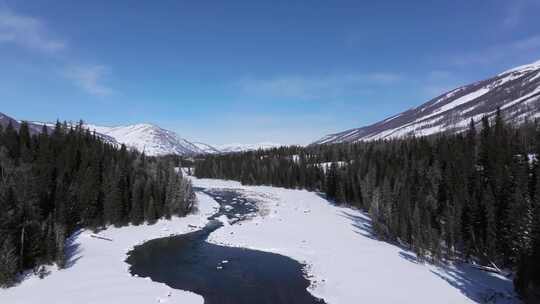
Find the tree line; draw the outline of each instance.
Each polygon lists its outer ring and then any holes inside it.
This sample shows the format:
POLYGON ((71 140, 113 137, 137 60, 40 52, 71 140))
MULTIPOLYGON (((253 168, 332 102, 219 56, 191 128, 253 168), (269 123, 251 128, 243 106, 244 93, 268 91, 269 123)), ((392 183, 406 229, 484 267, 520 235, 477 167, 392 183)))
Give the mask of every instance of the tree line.
POLYGON ((247 185, 261 184, 292 188, 301 188, 323 192, 338 204, 346 204, 368 211, 371 216, 374 232, 383 240, 404 244, 416 253, 419 259, 426 259, 436 263, 448 260, 459 259, 516 271, 514 283, 519 294, 532 303, 540 299, 540 161, 540 129, 537 123, 527 123, 517 128, 505 124, 499 112, 491 121, 486 117, 476 124, 472 120, 467 131, 459 134, 440 134, 435 136, 382 141, 300 147, 283 147, 270 150, 208 156, 195 162, 195 176, 238 180, 247 185))
POLYGON ((9 286, 16 282, 17 274, 26 269, 38 269, 40 265, 55 263, 61 268, 67 264, 64 248, 67 237, 77 229, 84 227, 96 230, 109 225, 121 226, 130 223, 137 225, 145 222, 152 223, 161 217, 182 216, 192 209, 195 199, 190 182, 175 171, 171 161, 148 157, 135 151, 130 151, 123 145, 119 147, 106 141, 82 127, 82 122, 75 126, 57 122, 53 129, 45 126, 39 134, 31 134, 27 123, 22 122, 17 131, 11 123, 4 128, 0 125, 0 286, 9 286))

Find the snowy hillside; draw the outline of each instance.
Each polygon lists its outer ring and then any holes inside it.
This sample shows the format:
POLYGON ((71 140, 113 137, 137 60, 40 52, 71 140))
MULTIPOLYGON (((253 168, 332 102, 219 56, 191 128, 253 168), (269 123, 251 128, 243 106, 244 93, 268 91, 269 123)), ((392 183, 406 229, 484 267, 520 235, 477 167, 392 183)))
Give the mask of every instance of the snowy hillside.
POLYGON ((280 144, 272 143, 242 144, 232 144, 215 147, 201 142, 191 142, 179 136, 173 131, 166 130, 155 125, 149 124, 137 124, 133 125, 116 127, 106 127, 94 125, 86 125, 90 130, 94 130, 99 133, 113 137, 118 142, 153 156, 171 154, 183 155, 206 154, 213 154, 237 152, 249 151, 261 149, 267 149, 281 146, 280 144))
POLYGON ((206 153, 211 147, 204 144, 195 144, 187 140, 182 138, 173 131, 166 130, 151 124, 137 124, 125 126, 111 127, 98 126, 90 124, 86 126, 91 130, 102 134, 110 136, 118 142, 142 152, 146 153, 146 155, 155 156, 171 154, 183 155, 202 154, 206 153))
POLYGON ((86 125, 90 130, 94 130, 99 133, 113 137, 118 142, 153 156, 171 154, 183 155, 206 154, 213 154, 237 152, 249 151, 261 149, 267 149, 281 146, 280 144, 272 143, 242 144, 234 144, 219 146, 214 146, 200 142, 191 142, 179 136, 173 131, 166 130, 155 125, 149 124, 136 124, 134 125, 115 127, 106 127, 94 125, 86 125))
POLYGON ((274 148, 282 146, 284 146, 280 144, 267 142, 262 142, 264 143, 248 144, 240 144, 238 143, 222 145, 217 147, 222 153, 228 153, 239 152, 252 151, 262 149, 262 150, 274 148))
POLYGON ((193 142, 193 144, 199 148, 202 152, 202 153, 209 154, 216 154, 221 153, 221 151, 215 147, 208 144, 203 143, 199 142, 193 142))
MULTIPOLYGON (((8 126, 10 122, 11 123, 13 127, 18 131, 21 121, 8 116, 0 112, 0 125, 4 128, 8 126)), ((43 123, 40 123, 28 122, 29 130, 31 134, 36 134, 41 132, 43 127, 43 123)))
MULTIPOLYGON (((268 149, 281 146, 283 145, 279 144, 266 142, 253 144, 228 144, 217 147, 201 142, 191 142, 181 137, 173 131, 167 130, 155 125, 154 124, 138 124, 112 127, 89 124, 84 125, 91 131, 95 131, 97 135, 106 141, 113 144, 123 144, 151 156, 158 156, 170 154, 185 155, 229 153, 236 152, 251 151, 261 149, 268 149)), ((30 132, 35 134, 41 132, 43 125, 46 125, 50 132, 54 127, 54 123, 35 122, 29 121, 30 132)), ((10 121, 17 130, 21 122, 0 112, 0 126, 6 127, 10 121)), ((68 125, 75 125, 75 123, 68 123, 68 125)))
POLYGON ((368 126, 328 135, 318 140, 313 144, 321 144, 399 138, 409 136, 423 136, 447 131, 454 132, 459 132, 465 129, 473 118, 476 123, 483 117, 494 115, 496 109, 500 108, 504 118, 508 122, 518 124, 528 119, 540 117, 540 61, 530 64, 511 69, 491 78, 454 89, 419 106, 368 126))

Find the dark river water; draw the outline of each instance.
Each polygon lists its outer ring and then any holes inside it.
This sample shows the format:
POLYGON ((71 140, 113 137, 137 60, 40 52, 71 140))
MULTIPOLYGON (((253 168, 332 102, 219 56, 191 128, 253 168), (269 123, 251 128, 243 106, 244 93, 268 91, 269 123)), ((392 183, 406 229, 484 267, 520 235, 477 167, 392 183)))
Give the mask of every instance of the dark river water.
POLYGON ((242 197, 241 192, 232 190, 214 190, 196 189, 213 197, 220 205, 219 211, 209 218, 210 222, 203 229, 187 234, 155 239, 138 246, 128 253, 127 263, 131 265, 130 272, 141 277, 148 277, 155 281, 164 283, 173 288, 191 291, 203 296, 206 304, 219 304, 296 303, 301 304, 324 303, 323 301, 312 296, 306 289, 310 284, 303 274, 303 264, 285 256, 261 251, 215 245, 206 241, 209 234, 222 226, 221 222, 216 219, 225 214, 232 225, 248 219, 258 210, 255 202, 242 197))

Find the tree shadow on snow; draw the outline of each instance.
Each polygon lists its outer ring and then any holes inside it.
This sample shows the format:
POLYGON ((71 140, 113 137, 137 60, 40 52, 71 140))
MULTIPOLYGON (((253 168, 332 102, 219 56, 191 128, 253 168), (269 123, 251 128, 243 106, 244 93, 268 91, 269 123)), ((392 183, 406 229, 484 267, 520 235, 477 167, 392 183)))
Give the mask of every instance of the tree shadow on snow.
MULTIPOLYGON (((513 284, 512 280, 503 276, 493 273, 486 272, 478 269, 467 263, 458 263, 434 265, 427 262, 419 261, 414 253, 405 244, 397 242, 389 242, 378 238, 374 232, 371 219, 366 213, 359 210, 360 215, 354 213, 349 210, 341 210, 339 215, 344 218, 350 221, 355 233, 368 238, 393 245, 401 249, 398 253, 400 257, 409 262, 416 264, 425 264, 432 274, 440 278, 458 290, 468 298, 477 303, 506 304, 514 304, 521 303, 513 289, 513 284)), ((340 204, 328 199, 324 194, 317 194, 322 198, 326 200, 333 205, 340 206, 340 204)))
POLYGON ((344 207, 351 208, 350 205, 340 203, 333 199, 328 197, 324 192, 314 192, 317 196, 328 202, 330 205, 340 207, 344 207))
POLYGON ((475 268, 468 264, 464 263, 441 264, 435 265, 426 262, 419 261, 416 255, 404 248, 399 253, 400 257, 414 264, 423 264, 425 263, 426 267, 431 267, 430 272, 445 281, 453 287, 457 289, 468 298, 477 303, 495 303, 500 304, 521 303, 517 298, 513 290, 513 285, 511 280, 500 275, 483 271, 475 268))
POLYGON ((430 272, 439 277, 455 288, 459 290, 466 296, 473 301, 480 303, 507 303, 520 303, 513 289, 513 285, 511 280, 500 275, 483 271, 475 268, 468 264, 463 263, 450 266, 446 265, 438 266, 430 272))
POLYGON ((395 242, 389 242, 377 238, 373 230, 371 219, 366 215, 363 212, 359 215, 343 210, 339 215, 349 220, 354 228, 354 232, 362 236, 374 240, 388 243, 401 249, 398 253, 400 257, 409 262, 416 264, 421 264, 425 263, 427 267, 431 268, 430 272, 448 283, 474 302, 483 303, 510 304, 517 303, 521 303, 513 290, 512 280, 496 274, 487 272, 477 269, 466 263, 446 264, 434 265, 427 262, 422 262, 418 260, 416 255, 410 251, 408 247, 403 244, 395 242))
POLYGON ((400 251, 399 254, 400 257, 410 262, 415 264, 419 264, 419 262, 417 258, 414 254, 404 251, 400 251))
POLYGON ((80 244, 77 242, 78 238, 82 232, 83 231, 79 229, 72 234, 67 238, 65 242, 64 253, 66 261, 65 264, 64 268, 69 268, 76 264, 76 263, 82 256, 81 251, 80 244))
POLYGON ((349 220, 354 229, 354 232, 365 237, 369 238, 373 240, 380 241, 375 235, 373 231, 372 223, 370 218, 364 215, 358 216, 360 215, 353 214, 347 211, 341 211, 340 216, 345 218, 349 220))

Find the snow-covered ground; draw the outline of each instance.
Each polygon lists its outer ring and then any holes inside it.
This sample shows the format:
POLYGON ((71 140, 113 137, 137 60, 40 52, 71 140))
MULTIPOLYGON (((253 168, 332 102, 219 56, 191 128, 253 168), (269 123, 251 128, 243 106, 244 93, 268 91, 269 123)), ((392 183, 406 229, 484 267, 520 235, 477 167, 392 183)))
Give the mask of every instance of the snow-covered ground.
POLYGON ((293 190, 264 186, 243 186, 238 182, 207 179, 193 179, 194 185, 199 187, 244 189, 246 196, 258 200, 264 212, 250 221, 243 222, 242 225, 229 225, 214 231, 209 238, 210 242, 232 246, 244 247, 282 254, 293 258, 308 265, 308 274, 313 283, 310 290, 315 296, 321 297, 328 303, 440 303, 481 303, 495 295, 497 299, 496 303, 516 303, 516 299, 504 299, 514 295, 511 280, 498 275, 477 270, 467 265, 439 267, 417 263, 414 254, 397 246, 376 240, 371 234, 369 217, 357 210, 335 206, 315 193, 302 190, 293 190))
MULTIPOLYGON (((258 200, 261 212, 252 219, 236 225, 226 225, 210 234, 209 241, 218 244, 256 249, 283 254, 306 264, 308 276, 312 282, 310 291, 330 304, 351 303, 481 303, 490 296, 497 294, 497 303, 514 303, 515 299, 504 299, 512 295, 512 281, 503 277, 473 269, 469 266, 456 266, 438 267, 417 263, 414 254, 396 246, 376 240, 371 234, 369 217, 357 210, 332 205, 316 193, 300 190, 293 190, 264 186, 242 186, 238 182, 193 178, 194 186, 209 188, 240 189, 246 197, 258 200)), ((203 303, 203 297, 142 278, 132 277, 125 262, 127 252, 136 245, 150 239, 189 232, 195 227, 201 227, 207 222, 206 218, 215 212, 218 205, 209 195, 198 193, 199 213, 182 218, 160 221, 154 225, 131 226, 119 228, 111 227, 99 233, 103 237, 112 238, 113 242, 91 237, 91 232, 84 230, 74 235, 70 249, 72 253, 69 268, 60 271, 55 269, 44 280, 31 275, 16 287, 0 290, 0 303, 26 304, 35 303, 185 303, 203 303)), ((228 220, 222 216, 221 221, 228 220)))
POLYGON ((218 205, 213 199, 204 194, 198 194, 199 204, 199 213, 182 218, 174 218, 170 220, 161 220, 153 225, 130 226, 119 228, 110 227, 96 235, 103 237, 110 238, 114 241, 109 241, 92 237, 90 231, 83 230, 72 236, 71 244, 67 249, 72 253, 67 269, 59 270, 52 266, 50 275, 41 280, 36 275, 30 275, 17 286, 6 289, 0 289, 0 303, 11 304, 35 304, 39 303, 70 304, 76 303, 83 304, 112 304, 127 303, 134 304, 161 303, 202 304, 204 300, 201 296, 185 291, 170 288, 164 284, 154 282, 148 279, 133 277, 129 272, 129 265, 125 263, 126 255, 134 246, 148 240, 165 236, 190 232, 194 226, 201 227, 206 224, 208 216, 216 212, 218 205))

